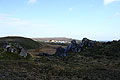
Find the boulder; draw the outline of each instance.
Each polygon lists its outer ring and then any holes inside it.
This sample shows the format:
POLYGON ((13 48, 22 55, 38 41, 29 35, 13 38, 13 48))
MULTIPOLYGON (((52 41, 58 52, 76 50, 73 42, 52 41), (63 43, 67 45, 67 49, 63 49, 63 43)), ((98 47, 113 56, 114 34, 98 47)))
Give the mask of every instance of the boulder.
POLYGON ((24 48, 22 48, 20 54, 20 56, 26 57, 27 55, 27 53, 24 48))

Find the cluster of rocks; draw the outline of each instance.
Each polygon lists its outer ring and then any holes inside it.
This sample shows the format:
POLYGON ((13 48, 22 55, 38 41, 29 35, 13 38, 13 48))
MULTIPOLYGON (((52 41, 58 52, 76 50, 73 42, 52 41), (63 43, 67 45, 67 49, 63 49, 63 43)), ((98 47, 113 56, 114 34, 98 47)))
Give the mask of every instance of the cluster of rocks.
POLYGON ((65 48, 59 47, 56 49, 55 56, 66 56, 68 52, 69 54, 69 52, 76 53, 80 53, 83 49, 87 47, 90 47, 94 46, 94 41, 87 39, 88 38, 83 38, 82 42, 76 43, 76 40, 72 40, 70 45, 69 45, 65 48))
POLYGON ((6 43, 8 44, 4 44, 3 47, 3 48, 5 52, 9 52, 14 53, 14 52, 19 54, 21 56, 26 57, 27 56, 27 52, 26 51, 23 47, 16 43, 12 44, 13 43, 6 43))

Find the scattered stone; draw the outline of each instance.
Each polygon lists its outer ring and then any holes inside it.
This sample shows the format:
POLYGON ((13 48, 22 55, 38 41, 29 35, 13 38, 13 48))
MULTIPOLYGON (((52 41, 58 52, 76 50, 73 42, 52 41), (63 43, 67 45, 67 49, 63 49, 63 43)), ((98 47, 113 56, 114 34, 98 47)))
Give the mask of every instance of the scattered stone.
POLYGON ((22 48, 20 54, 20 56, 22 56, 26 57, 27 55, 27 51, 26 53, 25 49, 22 48))
POLYGON ((4 52, 8 52, 15 53, 15 52, 19 54, 21 56, 27 57, 25 56, 27 56, 27 52, 26 51, 23 47, 16 43, 8 43, 3 45, 4 52))

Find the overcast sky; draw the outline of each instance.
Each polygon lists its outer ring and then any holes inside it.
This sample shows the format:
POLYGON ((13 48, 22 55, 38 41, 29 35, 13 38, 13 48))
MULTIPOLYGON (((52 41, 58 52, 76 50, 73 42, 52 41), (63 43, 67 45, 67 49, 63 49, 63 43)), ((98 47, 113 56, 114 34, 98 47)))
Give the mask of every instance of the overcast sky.
POLYGON ((118 0, 0 0, 0 37, 7 36, 15 36, 34 37, 32 38, 41 37, 67 37, 72 38, 81 39, 84 37, 86 37, 95 40, 107 40, 120 39, 120 1, 118 0))

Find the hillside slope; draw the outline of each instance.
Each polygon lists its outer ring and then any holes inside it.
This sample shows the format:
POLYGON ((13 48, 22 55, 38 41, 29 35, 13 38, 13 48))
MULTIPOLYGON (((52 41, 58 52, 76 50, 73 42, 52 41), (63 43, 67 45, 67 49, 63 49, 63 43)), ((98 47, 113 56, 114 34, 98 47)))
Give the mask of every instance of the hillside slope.
POLYGON ((72 40, 81 41, 79 40, 70 38, 62 37, 55 37, 51 38, 32 38, 33 40, 38 41, 46 41, 53 40, 62 41, 66 41, 70 42, 72 40))
POLYGON ((9 37, 4 37, 0 38, 0 46, 2 46, 2 44, 7 43, 17 43, 24 47, 26 49, 33 49, 38 48, 43 45, 29 38, 21 37, 17 37, 11 36, 9 37))

